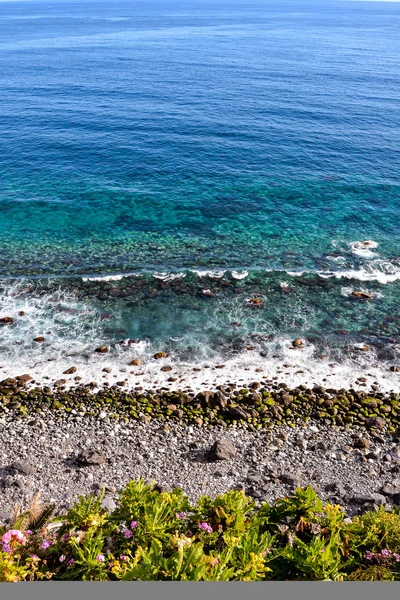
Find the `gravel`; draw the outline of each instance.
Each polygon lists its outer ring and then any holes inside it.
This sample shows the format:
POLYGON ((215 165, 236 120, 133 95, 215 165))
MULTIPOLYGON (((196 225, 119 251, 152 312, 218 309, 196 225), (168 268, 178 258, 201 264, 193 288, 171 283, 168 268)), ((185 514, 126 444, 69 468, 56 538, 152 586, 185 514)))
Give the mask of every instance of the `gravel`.
POLYGON ((180 487, 195 501, 200 495, 208 494, 212 497, 232 489, 242 489, 259 503, 273 501, 292 492, 299 485, 312 485, 324 500, 342 504, 350 515, 358 514, 365 509, 382 505, 388 508, 400 501, 400 440, 395 437, 355 429, 349 430, 311 421, 305 426, 276 428, 272 431, 249 432, 242 429, 212 428, 171 422, 164 424, 157 422, 143 423, 133 420, 126 423, 118 423, 109 418, 81 417, 77 415, 74 419, 55 416, 44 419, 39 417, 29 425, 24 421, 13 421, 4 416, 0 420, 2 431, 2 445, 0 451, 0 504, 3 516, 9 513, 16 503, 21 502, 26 505, 36 492, 40 490, 42 500, 56 502, 61 511, 67 509, 80 495, 97 494, 105 486, 106 494, 103 504, 111 508, 118 502, 118 492, 131 479, 142 477, 148 480, 155 480, 162 489, 180 487), (227 460, 211 461, 209 452, 215 441, 226 440, 237 449, 236 455, 227 460), (87 464, 92 460, 100 464, 87 464))

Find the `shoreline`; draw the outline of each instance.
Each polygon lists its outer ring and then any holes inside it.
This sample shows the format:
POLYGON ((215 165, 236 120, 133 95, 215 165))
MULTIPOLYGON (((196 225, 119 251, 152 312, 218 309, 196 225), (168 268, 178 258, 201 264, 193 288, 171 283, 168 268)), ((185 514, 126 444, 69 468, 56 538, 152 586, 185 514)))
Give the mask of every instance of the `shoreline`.
POLYGON ((298 387, 292 390, 278 383, 267 389, 257 381, 247 388, 233 384, 197 393, 136 390, 125 392, 117 386, 96 388, 81 385, 68 390, 52 390, 48 387, 29 388, 28 376, 19 378, 0 382, 0 422, 3 434, 0 469, 0 518, 4 521, 16 502, 27 501, 39 490, 44 500, 55 501, 63 511, 82 494, 98 493, 106 487, 105 502, 112 506, 117 502, 117 492, 130 480, 140 476, 154 480, 165 490, 177 486, 194 499, 205 493, 214 496, 234 488, 243 489, 259 503, 272 500, 289 493, 299 485, 311 485, 319 491, 323 499, 341 502, 351 516, 380 505, 391 508, 400 495, 400 395, 376 392, 373 399, 364 391, 298 387), (209 461, 207 452, 216 440, 229 440, 236 449, 236 456, 228 460, 209 461), (82 452, 89 451, 89 462, 82 461, 82 452))

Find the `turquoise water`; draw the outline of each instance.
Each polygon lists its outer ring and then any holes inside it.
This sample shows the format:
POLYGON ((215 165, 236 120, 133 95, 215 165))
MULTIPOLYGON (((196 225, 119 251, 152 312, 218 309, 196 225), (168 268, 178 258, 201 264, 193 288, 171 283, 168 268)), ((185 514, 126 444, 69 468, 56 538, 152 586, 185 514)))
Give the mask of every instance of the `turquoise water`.
POLYGON ((40 360, 65 359, 73 346, 84 361, 98 340, 111 344, 126 336, 141 339, 149 357, 156 347, 168 348, 177 362, 219 361, 242 355, 248 345, 256 347, 257 361, 272 358, 282 362, 288 340, 300 336, 309 342, 308 367, 320 353, 364 369, 366 358, 351 350, 355 344, 371 344, 370 364, 380 363, 384 370, 399 359, 400 227, 400 4, 379 2, 242 1, 237 2, 160 2, 9 2, 0 4, 0 276, 3 280, 0 311, 16 318, 14 326, 0 330, 0 360, 6 370, 17 361, 28 368, 34 336, 47 333, 40 360), (370 302, 358 302, 349 296, 353 290, 372 293, 370 302), (246 303, 257 292, 263 295, 263 306, 255 310, 246 303), (179 274, 183 277, 164 282, 156 273, 179 274), (17 320, 19 305, 24 304, 26 316, 17 320), (375 243, 369 248, 357 245, 365 239, 375 243), (58 315, 70 315, 64 324, 58 315), (104 278, 94 283, 88 277, 104 278))

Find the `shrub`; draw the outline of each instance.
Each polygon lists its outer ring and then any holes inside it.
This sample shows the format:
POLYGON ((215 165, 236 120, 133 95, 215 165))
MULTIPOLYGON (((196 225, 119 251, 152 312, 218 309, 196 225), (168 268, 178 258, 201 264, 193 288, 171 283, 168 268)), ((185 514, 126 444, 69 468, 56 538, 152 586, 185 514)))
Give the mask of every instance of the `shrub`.
POLYGON ((232 491, 213 499, 203 495, 194 506, 180 489, 160 493, 140 479, 131 482, 120 492, 118 506, 111 514, 101 506, 102 497, 81 497, 62 519, 52 517, 54 506, 41 504, 37 495, 24 513, 16 506, 9 528, 0 530, 0 581, 67 580, 191 580, 216 581, 239 580, 400 580, 400 510, 371 512, 345 522, 343 508, 323 503, 312 488, 298 488, 292 496, 279 499, 272 505, 265 503, 257 511, 254 502, 242 492, 232 491))

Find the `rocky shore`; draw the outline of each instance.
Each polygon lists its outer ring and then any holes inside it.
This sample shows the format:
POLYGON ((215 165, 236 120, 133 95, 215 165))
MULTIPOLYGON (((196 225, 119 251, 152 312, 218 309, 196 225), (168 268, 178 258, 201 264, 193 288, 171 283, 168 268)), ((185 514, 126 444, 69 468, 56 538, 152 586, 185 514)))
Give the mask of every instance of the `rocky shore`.
POLYGON ((154 481, 163 488, 181 487, 194 500, 201 494, 216 495, 233 488, 242 488, 258 502, 270 501, 289 493, 299 485, 312 485, 324 499, 342 504, 351 515, 382 505, 388 508, 400 504, 400 406, 398 393, 384 394, 380 392, 299 387, 291 390, 283 383, 268 385, 257 381, 244 388, 231 384, 200 393, 160 390, 122 390, 119 386, 97 388, 95 383, 64 390, 61 384, 55 389, 32 387, 29 374, 0 382, 0 424, 2 432, 2 445, 0 451, 0 519, 5 521, 14 505, 19 502, 26 504, 39 489, 44 500, 54 501, 63 510, 81 494, 98 493, 105 487, 104 503, 112 508, 117 500, 117 493, 129 480, 140 476, 154 481))

